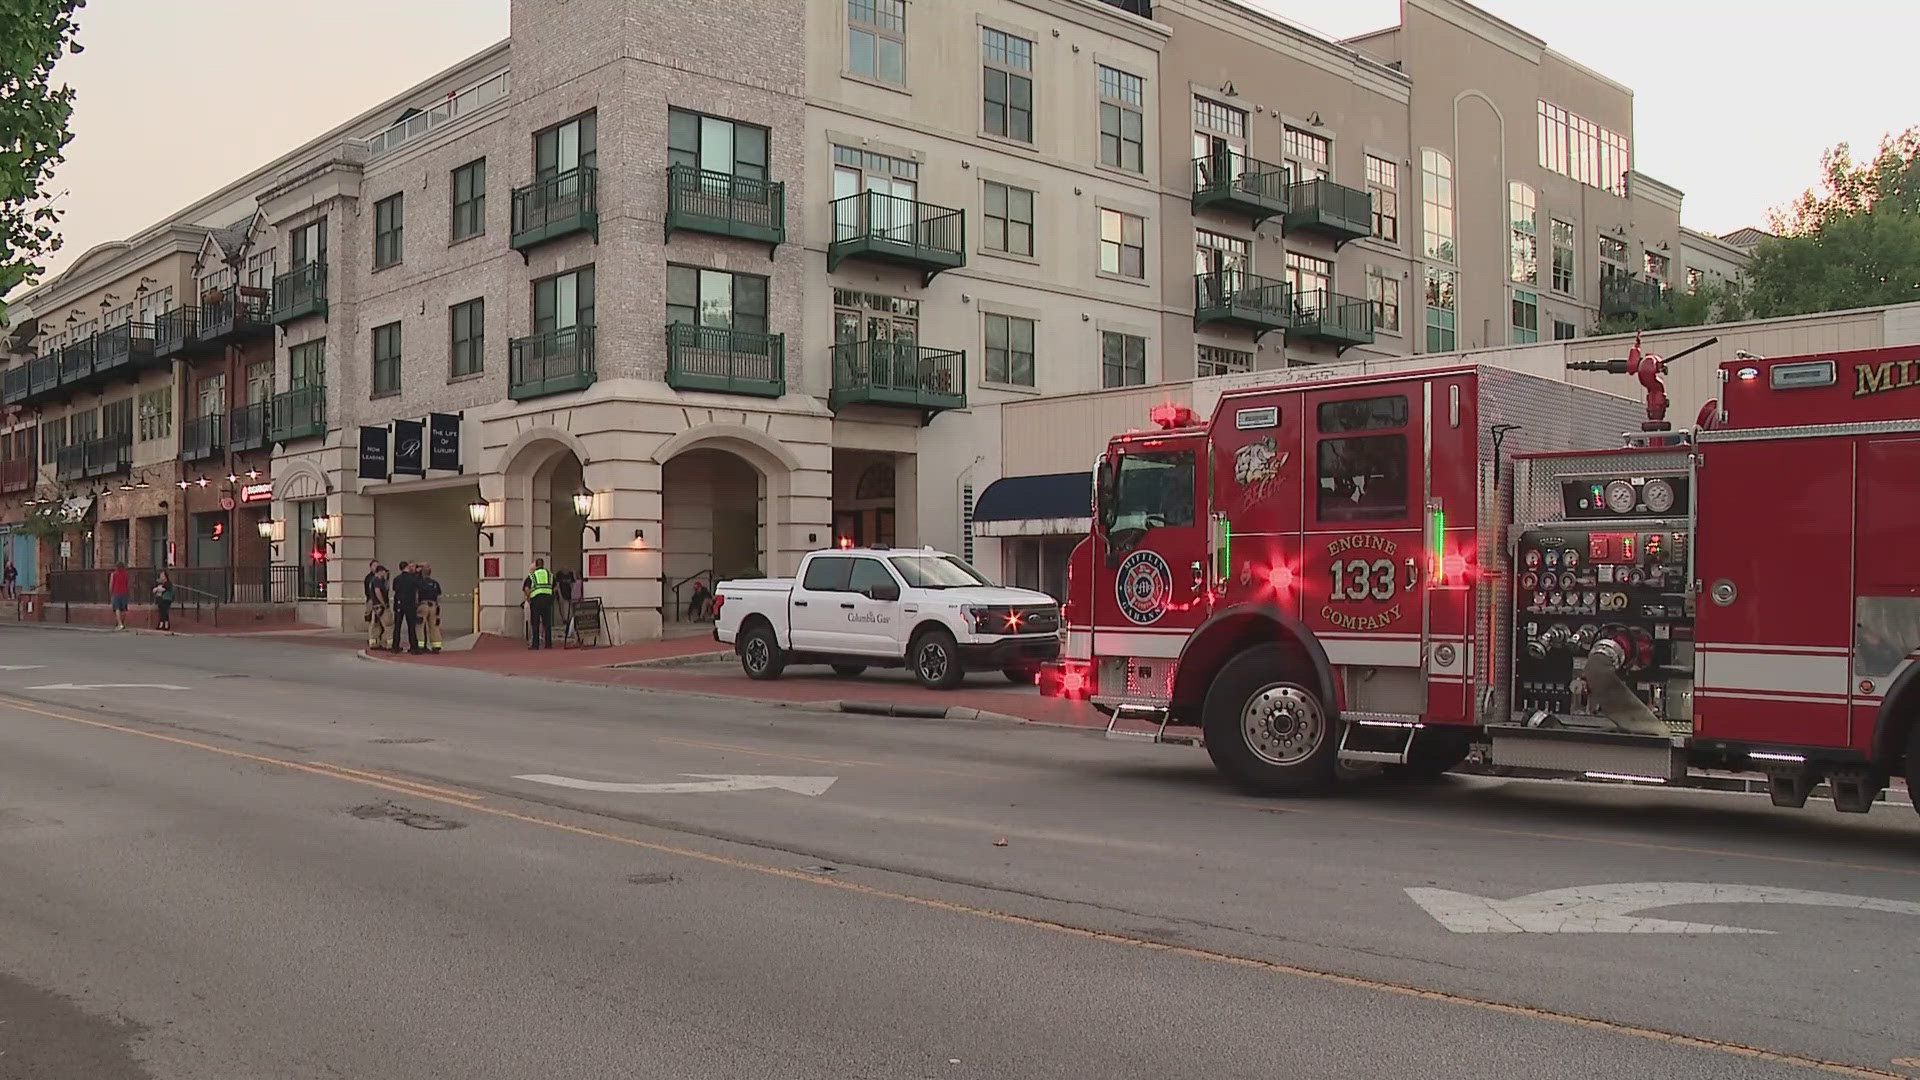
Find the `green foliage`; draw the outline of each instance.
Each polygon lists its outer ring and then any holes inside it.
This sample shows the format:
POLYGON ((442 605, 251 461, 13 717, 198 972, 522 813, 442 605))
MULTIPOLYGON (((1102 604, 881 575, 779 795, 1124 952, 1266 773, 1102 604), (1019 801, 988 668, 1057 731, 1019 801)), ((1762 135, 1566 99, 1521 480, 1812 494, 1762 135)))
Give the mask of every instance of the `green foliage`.
POLYGON ((1749 291, 1739 282, 1704 281, 1692 291, 1668 289, 1659 305, 1630 313, 1620 313, 1601 318, 1591 333, 1601 335, 1702 325, 1750 318, 1749 291))
MULTIPOLYGON (((69 86, 51 84, 54 64, 65 54, 83 51, 72 39, 79 27, 73 16, 86 0, 0 0, 0 298, 45 270, 41 261, 59 249, 61 241, 55 229, 59 211, 47 202, 44 190, 69 143, 73 92, 69 86)), ((0 323, 4 323, 6 309, 0 301, 0 323)))
POLYGON ((1884 139, 1872 163, 1854 164, 1847 144, 1840 144, 1823 155, 1823 187, 1804 193, 1786 212, 1774 215, 1773 224, 1783 235, 1758 244, 1746 273, 1746 297, 1753 317, 1770 317, 1920 301, 1920 127, 1884 139))
POLYGON ((1873 212, 1920 213, 1920 128, 1910 128, 1901 134, 1884 136, 1873 163, 1855 164, 1849 143, 1840 143, 1822 155, 1822 189, 1804 192, 1787 210, 1770 215, 1774 233, 1790 237, 1811 235, 1829 224, 1873 212))

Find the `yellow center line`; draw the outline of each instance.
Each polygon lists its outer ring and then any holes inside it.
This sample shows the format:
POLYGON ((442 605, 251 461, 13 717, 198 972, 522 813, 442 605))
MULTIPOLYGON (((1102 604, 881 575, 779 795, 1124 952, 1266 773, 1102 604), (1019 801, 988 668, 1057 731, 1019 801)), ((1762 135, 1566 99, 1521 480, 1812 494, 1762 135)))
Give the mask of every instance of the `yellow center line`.
POLYGON ((320 761, 311 761, 310 765, 323 769, 362 778, 394 784, 415 790, 422 794, 431 794, 467 802, 477 802, 483 800, 484 796, 373 771, 356 769, 320 761))
POLYGON ((956 902, 909 894, 802 871, 666 844, 420 791, 409 791, 378 780, 102 721, 56 712, 0 695, 0 703, 20 711, 339 780, 412 795, 486 815, 574 835, 865 897, 1070 937, 1327 984, 1617 1035, 1680 1048, 1714 1053, 1869 1080, 1914 1080, 1910 1075, 1553 1010, 1513 1004, 1184 945, 1178 945, 956 902))

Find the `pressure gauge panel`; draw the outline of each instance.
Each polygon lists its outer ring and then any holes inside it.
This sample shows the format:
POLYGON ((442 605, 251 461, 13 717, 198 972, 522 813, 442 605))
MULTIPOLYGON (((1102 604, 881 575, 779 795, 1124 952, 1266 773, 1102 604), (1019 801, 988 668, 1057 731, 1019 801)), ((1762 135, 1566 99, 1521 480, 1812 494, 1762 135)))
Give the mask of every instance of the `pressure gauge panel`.
POLYGON ((1689 480, 1685 475, 1645 476, 1628 475, 1565 479, 1561 481, 1565 521, 1634 517, 1675 517, 1688 513, 1689 480))

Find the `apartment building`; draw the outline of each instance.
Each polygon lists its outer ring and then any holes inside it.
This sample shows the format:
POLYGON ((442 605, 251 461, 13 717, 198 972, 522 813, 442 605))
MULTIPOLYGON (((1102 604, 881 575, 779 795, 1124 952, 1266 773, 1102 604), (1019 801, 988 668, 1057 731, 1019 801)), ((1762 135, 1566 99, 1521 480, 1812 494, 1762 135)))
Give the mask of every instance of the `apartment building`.
POLYGON ((1029 528, 1035 545, 975 551, 974 503, 1032 464, 1005 457, 1006 408, 1064 395, 1361 355, 1438 351, 1584 331, 1608 301, 1602 279, 1670 276, 1659 260, 1678 243, 1679 194, 1630 169, 1631 94, 1515 29, 1454 0, 1407 0, 1399 28, 1334 43, 1225 0, 741 0, 723 22, 691 0, 511 0, 511 37, 79 264, 16 302, 39 336, 14 339, 0 398, 10 409, 0 461, 27 447, 35 469, 0 512, 21 525, 48 506, 98 553, 132 546, 134 561, 295 566, 306 618, 354 626, 365 561, 426 560, 445 586, 448 629, 519 632, 521 580, 535 559, 587 575, 619 640, 673 632, 702 580, 792 569, 803 551, 838 542, 945 545, 1027 579, 1065 538, 1029 528), (119 330, 155 345, 137 362, 63 375, 66 350, 119 330), (46 448, 109 438, 129 459, 64 470, 46 448))

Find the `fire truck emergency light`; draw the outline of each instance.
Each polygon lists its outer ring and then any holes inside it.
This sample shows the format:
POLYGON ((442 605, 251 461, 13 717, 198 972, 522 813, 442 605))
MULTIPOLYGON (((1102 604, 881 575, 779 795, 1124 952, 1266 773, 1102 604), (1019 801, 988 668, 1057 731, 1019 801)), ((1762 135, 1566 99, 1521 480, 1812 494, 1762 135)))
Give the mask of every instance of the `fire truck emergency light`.
POLYGON ((1188 407, 1170 403, 1153 406, 1150 410, 1150 421, 1163 430, 1192 426, 1196 423, 1196 414, 1188 407))

